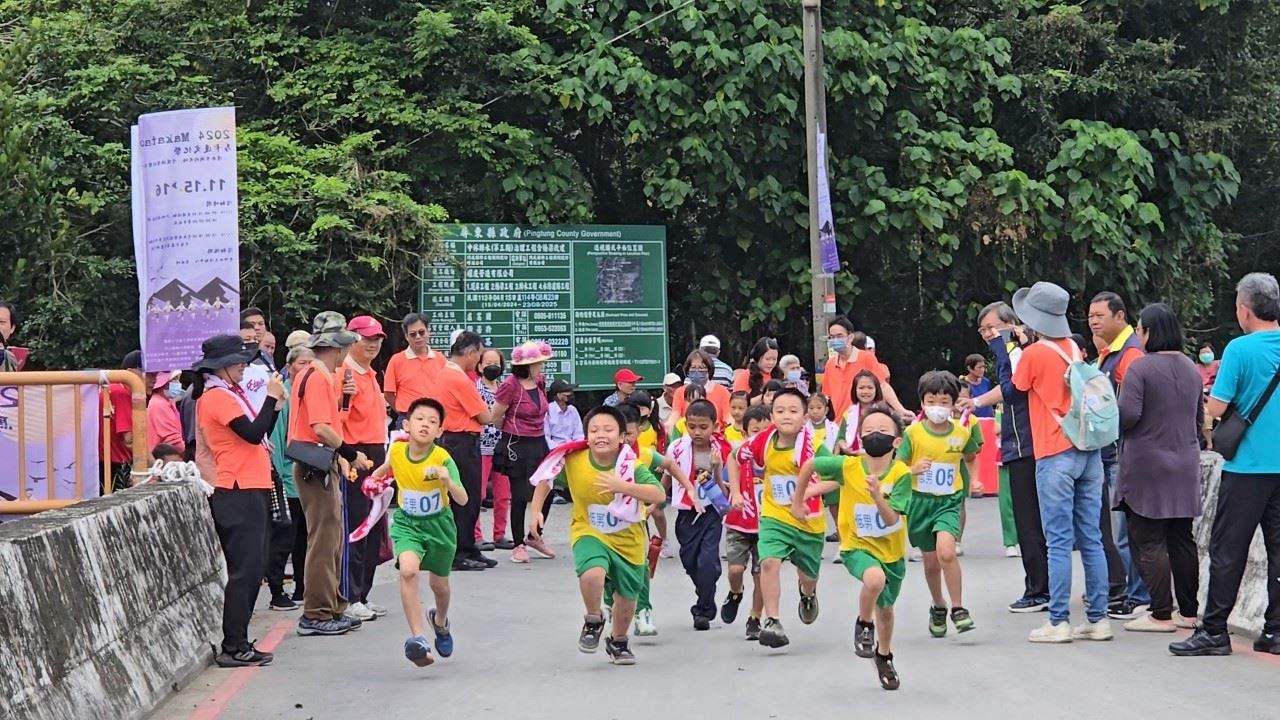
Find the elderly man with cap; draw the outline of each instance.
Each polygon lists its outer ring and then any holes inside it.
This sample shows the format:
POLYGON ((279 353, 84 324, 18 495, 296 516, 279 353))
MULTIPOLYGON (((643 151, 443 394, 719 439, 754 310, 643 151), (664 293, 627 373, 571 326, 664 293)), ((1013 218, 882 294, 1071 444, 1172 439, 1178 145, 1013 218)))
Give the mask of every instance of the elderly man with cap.
POLYGON ((248 637, 248 627, 264 575, 267 553, 270 495, 273 485, 268 439, 285 396, 283 383, 278 374, 269 378, 262 404, 254 408, 241 385, 243 372, 257 353, 257 346, 244 343, 238 335, 223 335, 210 338, 202 344, 202 357, 186 375, 195 401, 201 443, 211 456, 214 472, 214 490, 209 502, 227 569, 222 625, 223 639, 215 662, 222 667, 262 666, 274 659, 270 653, 258 651, 248 637))
MULTIPOLYGON (((353 345, 335 382, 339 383, 337 390, 342 397, 343 433, 345 443, 366 455, 375 467, 381 466, 385 459, 388 434, 387 404, 372 364, 380 352, 386 336, 380 322, 371 316, 362 315, 352 318, 347 328, 361 338, 353 345), (354 393, 346 394, 344 388, 353 389, 354 393)), ((382 539, 387 532, 385 515, 361 541, 349 542, 345 556, 346 573, 343 594, 350 602, 347 614, 365 621, 386 615, 387 609, 369 602, 368 597, 379 558, 382 539)), ((360 484, 372 469, 358 470, 356 482, 344 484, 346 531, 348 535, 368 517, 372 502, 360 489, 360 484)))
POLYGON ((720 359, 721 343, 716 335, 706 335, 701 340, 699 344, 700 349, 711 357, 713 364, 710 380, 727 388, 732 387, 734 380, 734 370, 730 365, 720 359))
POLYGON ((615 387, 615 392, 606 397, 602 403, 607 406, 615 407, 621 404, 629 396, 636 391, 636 384, 643 381, 643 377, 628 368, 621 368, 614 375, 615 387))
POLYGON ((663 378, 662 394, 657 401, 660 425, 666 427, 673 412, 673 402, 675 395, 684 385, 683 379, 677 374, 669 371, 663 378))
POLYGON ((367 456, 344 441, 343 422, 347 414, 342 407, 343 395, 354 395, 354 377, 349 383, 339 371, 359 335, 346 329, 346 319, 338 312, 324 311, 315 316, 312 333, 306 345, 315 352, 315 361, 302 372, 293 385, 290 398, 289 444, 286 451, 294 462, 294 478, 308 527, 308 547, 305 562, 303 615, 297 629, 299 635, 340 635, 360 626, 361 619, 346 616, 347 602, 341 595, 342 559, 346 541, 344 529, 342 496, 346 482, 339 470, 339 457, 358 469, 370 466, 367 456))
POLYGON ((557 379, 551 385, 547 394, 551 401, 549 405, 545 425, 545 437, 550 451, 566 443, 584 439, 584 431, 581 417, 576 407, 572 405, 573 392, 577 387, 563 379, 557 379))
POLYGON ((1072 405, 1072 393, 1064 379, 1070 363, 1082 357, 1066 318, 1070 296, 1066 290, 1052 283, 1042 282, 1018 291, 1013 298, 1014 311, 1027 327, 1039 334, 1043 339, 1024 348, 1013 376, 1013 386, 1027 394, 1041 519, 1048 549, 1049 619, 1029 635, 1030 642, 1065 643, 1074 640, 1109 640, 1113 635, 1107 615, 1108 571, 1101 532, 1103 469, 1100 450, 1081 451, 1068 439, 1056 418, 1066 416, 1072 405), (1073 629, 1069 626, 1073 544, 1080 552, 1085 573, 1087 622, 1073 629))

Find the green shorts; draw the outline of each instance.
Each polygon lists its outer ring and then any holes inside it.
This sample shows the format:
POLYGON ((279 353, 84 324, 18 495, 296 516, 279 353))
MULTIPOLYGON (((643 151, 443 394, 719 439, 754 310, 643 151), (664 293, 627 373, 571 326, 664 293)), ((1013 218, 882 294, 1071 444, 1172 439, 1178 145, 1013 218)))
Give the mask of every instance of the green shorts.
POLYGON ((885 585, 877 599, 876 603, 879 608, 888 608, 894 605, 898 597, 905 577, 906 569, 905 558, 892 563, 886 563, 865 550, 859 550, 841 552, 841 560, 851 575, 861 581, 865 572, 869 569, 879 567, 885 575, 885 585))
MULTIPOLYGON (((643 577, 643 586, 638 598, 637 597, 636 611, 652 610, 651 598, 650 596, 651 580, 647 570, 643 577)), ((604 604, 608 607, 612 608, 614 601, 614 594, 617 589, 616 583, 606 574, 606 581, 604 587, 604 604)))
POLYGON ((758 554, 762 561, 769 558, 777 558, 790 561, 801 572, 813 579, 817 579, 822 563, 822 556, 825 545, 825 535, 807 533, 786 523, 769 518, 761 518, 758 539, 758 554))
POLYGON ((411 552, 418 556, 421 569, 442 577, 449 577, 455 556, 457 531, 451 509, 446 509, 428 517, 412 516, 397 508, 392 514, 389 534, 397 561, 401 554, 411 552))
POLYGON ((760 570, 760 555, 758 543, 758 535, 744 532, 728 527, 725 532, 726 561, 729 566, 736 566, 749 567, 751 574, 758 574, 760 570))
POLYGON ((908 508, 907 517, 908 540, 911 545, 925 552, 936 552, 936 534, 946 531, 958 540, 961 533, 961 514, 965 498, 961 492, 948 496, 930 496, 916 493, 912 495, 908 508))
POLYGON ((579 538, 572 546, 576 574, 580 576, 592 568, 601 568, 605 570, 607 584, 612 580, 611 589, 624 599, 637 600, 643 592, 647 575, 647 565, 632 565, 597 538, 588 536, 579 538))

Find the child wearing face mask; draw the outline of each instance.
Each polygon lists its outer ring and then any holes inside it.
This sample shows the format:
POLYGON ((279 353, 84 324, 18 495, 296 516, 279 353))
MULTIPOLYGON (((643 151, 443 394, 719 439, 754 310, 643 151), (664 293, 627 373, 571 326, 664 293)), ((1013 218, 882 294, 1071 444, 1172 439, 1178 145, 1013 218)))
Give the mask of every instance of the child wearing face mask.
POLYGON ((918 394, 923 406, 924 420, 905 429, 897 457, 910 467, 913 477, 911 498, 907 509, 909 542, 923 552, 926 580, 932 599, 929 617, 929 632, 936 638, 947 634, 947 608, 942 589, 944 579, 951 602, 950 618, 957 631, 962 633, 974 629, 974 621, 962 602, 962 577, 956 546, 961 535, 964 502, 968 492, 970 468, 984 442, 977 422, 967 426, 952 418, 952 412, 960 394, 960 380, 948 371, 931 371, 922 376, 918 385, 918 394))
POLYGON ((880 403, 861 415, 859 433, 864 451, 863 455, 818 457, 805 464, 798 475, 795 505, 804 497, 813 497, 838 490, 838 521, 841 533, 840 557, 848 572, 862 583, 855 629, 855 655, 864 658, 874 658, 881 686, 887 690, 897 690, 900 683, 893 661, 892 640, 894 625, 894 607, 906 573, 905 553, 907 538, 903 517, 911 500, 911 471, 893 454, 901 442, 901 427, 891 408, 880 403), (815 472, 823 482, 810 483, 815 472))

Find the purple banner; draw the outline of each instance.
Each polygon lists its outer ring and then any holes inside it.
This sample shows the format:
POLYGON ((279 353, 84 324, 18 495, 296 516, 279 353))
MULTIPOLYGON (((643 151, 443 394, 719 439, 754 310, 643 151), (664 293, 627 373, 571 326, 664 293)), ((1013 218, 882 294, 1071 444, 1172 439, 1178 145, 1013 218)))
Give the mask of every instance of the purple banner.
POLYGON ((235 112, 232 106, 158 113, 141 116, 133 134, 133 185, 134 241, 140 292, 140 337, 145 371, 157 372, 188 368, 199 358, 201 342, 212 335, 238 332, 240 304, 238 244, 238 209, 235 112))
POLYGON ((841 267, 835 235, 827 170, 827 159, 826 136, 824 132, 817 132, 817 168, 819 236, 822 265, 822 272, 827 273, 837 273, 841 267))
POLYGON ((81 497, 98 497, 101 476, 99 456, 101 410, 98 385, 61 385, 57 386, 0 386, 0 500, 66 500, 76 498, 77 470, 80 474, 81 497), (75 421, 78 400, 80 423, 78 434, 75 421))

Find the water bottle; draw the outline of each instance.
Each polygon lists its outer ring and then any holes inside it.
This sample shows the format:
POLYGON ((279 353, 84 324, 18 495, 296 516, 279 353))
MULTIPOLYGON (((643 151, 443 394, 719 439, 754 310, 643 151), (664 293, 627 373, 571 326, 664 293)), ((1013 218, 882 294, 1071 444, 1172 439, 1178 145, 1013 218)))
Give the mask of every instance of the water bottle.
POLYGON ((699 490, 701 496, 722 515, 727 513, 730 508, 730 502, 718 483, 713 480, 711 476, 708 474, 700 481, 699 490))

